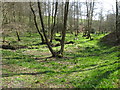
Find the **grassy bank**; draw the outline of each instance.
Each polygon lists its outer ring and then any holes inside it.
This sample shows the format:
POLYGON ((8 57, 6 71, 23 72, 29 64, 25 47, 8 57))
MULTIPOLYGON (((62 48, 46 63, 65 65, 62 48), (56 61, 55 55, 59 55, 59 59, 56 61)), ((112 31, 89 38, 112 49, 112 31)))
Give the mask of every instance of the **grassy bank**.
MULTIPOLYGON (((75 36, 68 34, 67 33, 66 40, 67 41, 72 41, 76 42, 73 44, 69 44, 65 45, 65 47, 64 58, 49 58, 51 55, 46 45, 34 45, 40 43, 40 39, 38 34, 34 34, 30 37, 21 37, 22 41, 18 42, 12 41, 16 39, 12 39, 15 37, 7 37, 7 40, 10 40, 12 45, 25 45, 29 47, 27 48, 20 49, 14 50, 2 50, 3 57, 2 60, 2 64, 3 66, 2 71, 2 75, 3 87, 26 88, 24 87, 35 88, 118 88, 119 81, 118 74, 120 67, 118 66, 120 58, 120 51, 119 53, 120 47, 118 46, 114 47, 106 46, 99 42, 99 39, 105 35, 102 35, 102 34, 98 36, 94 35, 93 34, 94 40, 91 41, 87 39, 83 38, 81 34, 79 34, 78 38, 77 36, 78 40, 75 40, 75 36)), ((55 50, 57 50, 61 47, 54 47, 55 50)), ((57 43, 56 41, 53 42, 57 43)))

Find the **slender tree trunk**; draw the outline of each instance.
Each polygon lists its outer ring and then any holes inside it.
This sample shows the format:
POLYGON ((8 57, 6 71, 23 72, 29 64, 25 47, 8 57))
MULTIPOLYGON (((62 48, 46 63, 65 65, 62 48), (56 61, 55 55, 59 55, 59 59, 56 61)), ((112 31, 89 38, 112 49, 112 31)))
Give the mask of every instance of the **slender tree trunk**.
POLYGON ((21 14, 19 10, 18 14, 19 12, 19 23, 21 20, 21 14))
POLYGON ((116 32, 115 30, 116 34, 116 37, 118 41, 120 36, 119 35, 120 29, 119 31, 120 27, 120 23, 119 25, 120 21, 119 22, 120 18, 120 15, 118 13, 118 1, 116 0, 116 32))
POLYGON ((69 1, 66 1, 65 5, 64 16, 64 26, 62 32, 61 47, 60 53, 62 56, 63 57, 64 46, 66 33, 67 20, 68 13, 69 5, 69 1))
POLYGON ((50 22, 51 18, 50 20, 51 12, 50 14, 51 10, 50 8, 52 7, 50 6, 51 4, 49 6, 50 1, 49 3, 49 0, 48 1, 48 15, 49 13, 48 20, 48 35, 50 39, 50 27, 51 29, 50 24, 50 22))
POLYGON ((53 38, 54 29, 56 22, 56 18, 58 6, 58 1, 56 1, 55 9, 54 20, 53 27, 52 25, 51 31, 51 35, 50 42, 52 42, 53 38))
POLYGON ((45 38, 46 43, 53 57, 56 57, 56 54, 53 50, 51 46, 51 44, 48 39, 46 35, 44 25, 42 15, 41 10, 41 6, 39 5, 41 5, 39 1, 39 0, 38 0, 37 4, 38 2, 39 15, 41 23, 43 34, 45 38))
POLYGON ((90 37, 90 14, 91 6, 89 9, 89 3, 92 3, 90 2, 86 2, 87 8, 87 33, 86 37, 87 35, 86 39, 89 39, 90 37))
MULTIPOLYGON (((31 26, 32 24, 31 25, 32 19, 31 21, 32 16, 30 12, 29 19, 29 25, 30 29, 33 27, 31 26)), ((28 31, 30 38, 31 36, 31 30, 30 30, 28 31)))
POLYGON ((53 0, 52 7, 52 23, 53 25, 54 15, 54 0, 53 0))
POLYGON ((91 33, 92 27, 92 21, 94 8, 94 2, 95 1, 91 2, 91 12, 90 23, 90 27, 89 34, 90 36, 89 37, 91 41, 92 39, 90 33, 91 33))
POLYGON ((40 36, 42 41, 42 44, 46 43, 45 42, 44 38, 38 27, 38 26, 35 13, 31 5, 31 1, 30 3, 30 7, 34 17, 34 23, 38 33, 39 33, 40 36))
POLYGON ((91 33, 92 25, 92 20, 94 7, 94 1, 92 2, 86 2, 87 10, 87 16, 88 20, 87 18, 88 26, 87 24, 88 28, 87 35, 87 39, 91 38, 89 39, 92 40, 90 33, 91 33), (90 6, 90 7, 89 8, 89 6, 90 6))
POLYGON ((16 33, 18 40, 19 41, 20 41, 20 37, 18 31, 16 29, 16 33))
POLYGON ((101 32, 101 27, 102 21, 100 19, 99 26, 99 30, 98 34, 102 33, 101 32))
POLYGON ((3 39, 3 43, 4 43, 6 38, 4 34, 4 32, 2 33, 3 39))
POLYGON ((77 6, 76 7, 77 11, 76 9, 77 18, 76 27, 76 32, 75 36, 78 36, 79 30, 79 16, 78 15, 79 13, 78 8, 79 10, 78 6, 79 6, 77 1, 77 6))
POLYGON ((52 57, 63 57, 64 46, 66 31, 67 20, 68 10, 69 2, 66 2, 65 5, 64 18, 64 27, 62 31, 62 35, 61 44, 61 48, 59 52, 55 52, 52 48, 51 44, 46 35, 45 30, 43 19, 41 11, 41 3, 38 1, 40 0, 38 0, 37 4, 38 2, 38 5, 39 15, 42 29, 43 33, 43 34, 45 38, 46 43, 52 55, 52 57))
MULTIPOLYGON (((16 22, 15 17, 15 12, 14 7, 15 9, 15 4, 13 2, 12 6, 13 4, 13 21, 15 25, 15 20, 16 22)), ((19 34, 17 30, 16 28, 16 30, 17 40, 20 41, 21 41, 19 34)))
POLYGON ((76 22, 75 13, 76 15, 75 8, 75 2, 76 4, 75 0, 74 1, 74 27, 75 37, 76 35, 76 22))

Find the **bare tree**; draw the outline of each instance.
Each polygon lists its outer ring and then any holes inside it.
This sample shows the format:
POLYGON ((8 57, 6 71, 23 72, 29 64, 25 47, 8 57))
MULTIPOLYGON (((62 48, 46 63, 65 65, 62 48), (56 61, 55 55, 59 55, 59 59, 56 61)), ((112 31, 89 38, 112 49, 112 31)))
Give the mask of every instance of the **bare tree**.
POLYGON ((83 36, 87 36, 86 39, 89 39, 89 37, 91 41, 92 39, 90 34, 92 27, 92 20, 93 16, 94 4, 95 3, 94 0, 91 1, 87 0, 86 1, 87 13, 86 17, 87 16, 86 20, 87 18, 87 24, 85 28, 85 32, 83 36))
POLYGON ((103 14, 103 7, 101 7, 99 15, 99 29, 98 27, 99 31, 99 35, 101 33, 102 29, 102 23, 104 19, 103 14))
POLYGON ((51 4, 49 0, 48 0, 48 35, 50 38, 50 30, 49 29, 51 28, 50 25, 51 17, 50 19, 51 15, 51 4))
MULTIPOLYGON (((16 19, 15 14, 15 3, 13 1, 12 5, 13 13, 13 20, 14 24, 16 24, 16 20, 14 19, 16 19)), ((16 30, 18 29, 15 30, 17 37, 19 42, 21 40, 19 34, 20 33, 16 30)))
POLYGON ((49 41, 45 32, 45 29, 42 15, 41 10, 41 2, 39 2, 39 0, 38 0, 37 4, 38 2, 39 15, 41 23, 43 34, 45 38, 46 43, 49 49, 52 54, 53 57, 56 57, 56 54, 52 48, 51 43, 49 41))
POLYGON ((31 2, 30 3, 30 8, 33 14, 34 18, 34 23, 37 30, 41 38, 42 42, 43 45, 45 42, 44 38, 41 32, 40 31, 40 30, 37 23, 35 12, 32 7, 31 2))
POLYGON ((60 53, 63 57, 64 46, 66 33, 67 20, 68 13, 69 5, 69 1, 66 1, 65 5, 64 16, 64 27, 62 31, 62 35, 61 44, 61 48, 60 53))
POLYGON ((5 30, 3 28, 5 24, 9 23, 8 22, 7 15, 8 13, 6 9, 7 9, 7 5, 4 3, 2 3, 2 15, 3 13, 2 17, 3 15, 2 26, 2 31, 3 29, 2 33, 3 38, 3 42, 5 42, 5 38, 6 38, 5 34, 5 30))
POLYGON ((52 42, 53 38, 54 27, 55 27, 56 22, 56 18, 58 7, 58 1, 56 1, 55 8, 54 20, 53 25, 51 29, 51 35, 50 42, 52 42))
POLYGON ((118 1, 116 0, 116 37, 119 42, 120 35, 119 37, 120 27, 120 16, 118 10, 118 1))
MULTIPOLYGON (((48 39, 46 34, 45 31, 44 23, 41 10, 41 2, 38 1, 40 0, 38 0, 37 5, 38 3, 39 15, 42 28, 43 34, 45 38, 46 43, 52 55, 52 57, 63 57, 64 45, 66 32, 67 18, 68 12, 69 2, 66 2, 65 5, 64 18, 64 27, 62 31, 62 36, 61 43, 61 47, 60 51, 56 52, 58 51, 54 51, 49 40, 48 39)), ((55 20, 55 19, 54 18, 54 20, 55 20)))

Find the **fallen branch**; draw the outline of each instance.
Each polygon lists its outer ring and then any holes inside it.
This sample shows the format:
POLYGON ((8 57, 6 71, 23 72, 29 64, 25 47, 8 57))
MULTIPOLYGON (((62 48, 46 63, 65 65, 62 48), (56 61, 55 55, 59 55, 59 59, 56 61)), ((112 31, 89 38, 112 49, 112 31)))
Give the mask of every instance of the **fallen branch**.
MULTIPOLYGON (((68 42, 64 43, 66 44, 74 44, 76 42, 70 41, 68 42)), ((60 44, 60 43, 53 45, 52 46, 52 47, 56 47, 61 45, 60 44)))

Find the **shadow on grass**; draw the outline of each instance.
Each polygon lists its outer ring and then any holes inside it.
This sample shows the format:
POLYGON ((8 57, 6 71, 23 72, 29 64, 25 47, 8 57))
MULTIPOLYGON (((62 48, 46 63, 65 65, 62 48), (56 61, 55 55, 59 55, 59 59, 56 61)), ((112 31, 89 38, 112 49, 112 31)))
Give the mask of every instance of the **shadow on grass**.
MULTIPOLYGON (((81 85, 77 84, 79 85, 75 88, 82 88, 80 87, 89 88, 96 88, 103 80, 104 79, 108 79, 110 75, 111 74, 120 69, 120 67, 118 67, 118 68, 104 72, 105 73, 101 73, 101 70, 100 72, 99 70, 97 75, 94 75, 91 77, 84 79, 83 83, 85 83, 83 85, 79 84, 81 85)), ((109 87, 108 86, 108 88, 109 88, 109 87)))
POLYGON ((93 83, 94 87, 95 87, 103 80, 101 79, 108 78, 110 74, 115 72, 116 71, 120 69, 120 67, 117 68, 113 70, 107 71, 104 73, 94 78, 98 81, 94 83, 94 79, 91 83, 93 83))
POLYGON ((41 58, 37 57, 34 57, 33 59, 40 62, 46 62, 59 61, 64 61, 69 59, 73 59, 73 57, 64 57, 60 58, 56 57, 50 57, 52 56, 48 57, 39 57, 41 58))
POLYGON ((43 74, 50 73, 54 73, 54 71, 45 71, 43 72, 30 73, 16 73, 6 74, 2 74, 2 77, 8 77, 16 75, 34 75, 43 74))
MULTIPOLYGON (((118 51, 119 49, 120 48, 111 50, 109 49, 112 48, 112 47, 104 44, 100 42, 98 42, 97 45, 97 47, 91 46, 84 47, 84 50, 79 50, 78 48, 77 52, 79 53, 74 52, 72 53, 66 53, 66 55, 69 55, 73 57, 74 58, 81 57, 85 58, 84 57, 99 56, 98 57, 103 55, 107 55, 118 51)), ((119 57, 119 56, 118 55, 118 57, 119 57)))
MULTIPOLYGON (((95 65, 93 66, 95 67, 86 69, 80 70, 76 70, 66 71, 62 71, 58 72, 50 70, 50 71, 39 72, 33 73, 12 73, 6 74, 2 74, 2 77, 8 77, 16 75, 36 75, 40 74, 53 73, 60 74, 64 73, 69 74, 75 72, 81 72, 91 70, 102 67, 107 66, 109 66, 107 65, 101 65, 99 66, 95 65)), ((114 61, 116 62, 114 62, 110 64, 109 65, 112 65, 119 62, 114 61)), ((116 70, 120 69, 120 67, 117 67, 116 70)), ((110 72, 112 71, 107 71, 110 72)))

